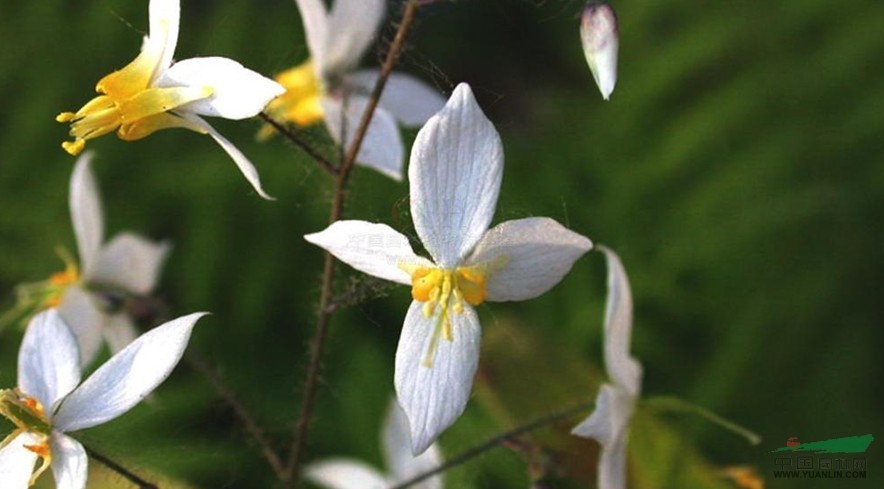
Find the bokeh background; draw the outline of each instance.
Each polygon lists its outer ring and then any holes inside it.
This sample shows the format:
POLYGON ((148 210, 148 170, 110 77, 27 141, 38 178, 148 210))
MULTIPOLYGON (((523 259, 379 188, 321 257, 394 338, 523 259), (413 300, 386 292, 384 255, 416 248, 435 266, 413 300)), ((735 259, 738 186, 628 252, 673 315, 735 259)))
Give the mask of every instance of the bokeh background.
MULTIPOLYGON (((633 351, 645 366, 645 395, 675 395, 752 428, 765 438, 755 447, 698 417, 652 413, 633 429, 632 471, 636 487, 734 487, 718 476, 720 466, 754 465, 769 487, 882 487, 881 441, 871 444, 866 481, 773 481, 770 452, 792 435, 808 441, 864 434, 883 435, 881 385, 884 181, 884 4, 876 0, 826 0, 615 2, 621 29, 620 78, 611 102, 603 102, 582 57, 577 21, 582 1, 462 0, 425 7, 400 69, 422 77, 447 94, 460 81, 469 82, 505 141, 506 169, 496 220, 547 215, 619 251, 631 277, 637 306, 633 351)), ((200 310, 215 313, 199 324, 190 347, 215 367, 283 448, 297 412, 309 338, 313 330, 322 254, 301 237, 325 227, 332 182, 309 159, 280 138, 261 144, 253 139, 260 122, 212 122, 256 163, 274 203, 256 197, 227 156, 208 138, 180 130, 163 132, 130 144, 109 136, 90 142, 105 203, 109 234, 126 229, 175 242, 159 293, 174 315, 200 310)), ((133 59, 147 26, 147 0, 3 1, 0 32, 0 306, 12 307, 14 285, 42 279, 63 267, 53 250, 58 244, 75 249, 67 205, 67 187, 73 161, 59 146, 68 128, 52 120, 58 112, 75 109, 91 98, 96 80, 133 59)), ((535 301, 481 306, 485 342, 481 376, 466 414, 440 441, 447 456, 538 415, 594 398, 599 374, 605 267, 600 254, 589 253, 557 288, 535 301)), ((159 474, 194 487, 273 488, 273 476, 229 409, 200 375, 184 363, 152 400, 115 422, 82 433, 80 439, 143 475, 159 474)), ((407 288, 381 286, 342 266, 337 291, 364 299, 334 317, 308 459, 347 455, 381 466, 378 429, 392 392, 393 354, 409 296, 407 288)), ((183 0, 178 58, 221 54, 270 75, 307 57, 298 11, 290 0, 183 0)), ((354 174, 346 216, 379 221, 411 233, 406 186, 360 168, 354 174)), ((499 448, 448 474, 448 488, 526 487, 525 454, 499 448)), ((566 442, 578 478, 554 477, 553 487, 585 487, 592 478, 595 444, 566 442)), ((13 386, 20 329, 7 329, 0 337, 0 385, 13 386)), ((565 425, 526 439, 561 448, 565 425)), ((95 487, 127 487, 119 476, 95 474, 95 487)), ((393 33, 389 25, 364 65, 373 65, 393 33)), ((314 144, 334 153, 321 129, 306 134, 314 144)))

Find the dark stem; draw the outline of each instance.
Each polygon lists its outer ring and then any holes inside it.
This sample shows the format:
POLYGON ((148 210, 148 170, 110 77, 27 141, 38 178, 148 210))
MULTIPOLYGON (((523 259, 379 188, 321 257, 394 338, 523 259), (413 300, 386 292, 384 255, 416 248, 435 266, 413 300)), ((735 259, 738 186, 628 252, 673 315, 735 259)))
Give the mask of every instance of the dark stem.
MULTIPOLYGON (((326 251, 325 258, 316 332, 310 347, 310 357, 305 381, 302 405, 295 427, 290 455, 283 480, 285 487, 295 487, 299 480, 300 461, 308 434, 321 370, 321 363, 328 331, 329 322, 334 310, 331 306, 335 268, 334 257, 326 251)), ((342 219, 348 181, 359 151, 388 79, 400 55, 419 6, 419 0, 409 0, 405 7, 399 27, 382 66, 368 104, 352 141, 337 172, 336 185, 330 213, 330 224, 342 219)))
POLYGON ((218 372, 211 368, 201 357, 193 353, 188 353, 186 357, 188 364, 203 375, 209 382, 215 391, 233 411, 248 433, 258 445, 264 457, 275 473, 278 478, 283 478, 285 474, 285 468, 281 459, 266 436, 263 430, 245 406, 238 400, 234 391, 223 381, 218 372))
POLYGON ((466 462, 489 450, 501 445, 514 438, 547 425, 569 418, 580 412, 585 411, 594 406, 594 402, 580 404, 558 412, 542 417, 492 438, 448 460, 444 463, 432 469, 422 473, 406 481, 391 487, 388 489, 404 489, 409 487, 466 462))
POLYGON ((305 141, 298 136, 295 132, 290 130, 282 124, 275 120, 266 113, 259 113, 260 118, 272 126, 275 130, 297 146, 306 153, 313 159, 328 173, 334 176, 339 172, 331 163, 316 150, 305 141))
POLYGON ((139 487, 141 489, 159 489, 159 486, 146 481, 140 477, 126 469, 114 461, 90 448, 83 446, 88 456, 98 461, 107 467, 139 487))

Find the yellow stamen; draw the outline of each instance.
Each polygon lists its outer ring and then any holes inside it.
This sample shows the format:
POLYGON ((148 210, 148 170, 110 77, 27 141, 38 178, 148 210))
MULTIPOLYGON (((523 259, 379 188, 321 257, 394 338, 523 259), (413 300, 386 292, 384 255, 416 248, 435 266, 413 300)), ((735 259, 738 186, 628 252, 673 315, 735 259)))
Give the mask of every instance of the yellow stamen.
MULTIPOLYGON (((266 108, 266 112, 275 120, 283 122, 289 122, 301 127, 306 127, 314 124, 322 120, 324 116, 323 110, 320 102, 323 94, 322 84, 316 74, 312 59, 302 64, 289 69, 278 74, 274 79, 285 88, 286 92, 270 102, 266 108)), ((267 139, 275 133, 271 126, 264 126, 258 134, 258 140, 267 139)))
POLYGON ((51 466, 52 454, 50 446, 48 441, 48 437, 45 437, 39 444, 33 445, 23 445, 24 448, 38 455, 42 460, 40 467, 34 472, 29 482, 29 486, 33 486, 41 475, 51 466))

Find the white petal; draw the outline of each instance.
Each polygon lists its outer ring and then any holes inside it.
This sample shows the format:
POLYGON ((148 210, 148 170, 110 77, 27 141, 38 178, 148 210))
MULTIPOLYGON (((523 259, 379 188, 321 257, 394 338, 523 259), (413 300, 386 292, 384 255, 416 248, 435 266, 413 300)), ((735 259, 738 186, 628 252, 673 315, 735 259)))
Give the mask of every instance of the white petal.
MULTIPOLYGON (((443 460, 438 444, 434 443, 427 450, 416 457, 412 454, 410 428, 406 415, 397 402, 393 400, 390 405, 383 429, 383 447, 386 460, 394 483, 402 483, 439 466, 443 460)), ((436 475, 412 486, 416 489, 442 489, 442 476, 436 475)))
POLYGON ((84 367, 92 363, 99 351, 102 339, 102 331, 107 319, 105 314, 101 309, 96 297, 76 285, 68 288, 58 308, 59 313, 75 337, 79 352, 80 365, 84 367))
POLYGON ((319 67, 323 64, 325 57, 326 41, 328 29, 328 23, 327 12, 322 0, 295 0, 300 12, 305 33, 307 43, 312 59, 319 67))
POLYGON ((498 133, 479 107, 468 84, 459 84, 444 109, 428 121, 418 134, 412 149, 409 173, 412 213, 416 230, 426 248, 441 267, 453 268, 468 254, 488 228, 495 210, 503 172, 503 149, 498 133))
POLYGON ((304 470, 304 475, 307 480, 316 485, 329 489, 386 489, 390 484, 379 471, 359 461, 349 459, 337 458, 312 463, 307 465, 304 470))
POLYGON ((617 77, 617 60, 619 45, 619 36, 616 15, 610 5, 603 3, 591 3, 584 9, 581 19, 581 37, 585 56, 594 78, 605 100, 608 100, 615 86, 617 77))
POLYGON ((275 200, 263 191, 258 172, 254 166, 230 141, 225 138, 203 119, 198 116, 191 114, 182 114, 183 117, 210 135, 234 161, 244 176, 258 194, 263 198, 269 200, 275 200))
POLYGON ((85 489, 88 475, 88 459, 84 448, 79 442, 61 433, 54 432, 51 437, 52 462, 51 466, 57 489, 85 489))
POLYGON ((328 19, 328 27, 324 57, 321 64, 324 75, 331 75, 343 73, 352 69, 357 65, 374 38, 385 13, 385 0, 335 0, 328 19))
POLYGON ((599 489, 625 489, 626 451, 626 443, 628 435, 628 427, 634 408, 634 398, 622 391, 609 384, 602 384, 596 402, 596 407, 591 416, 572 429, 572 434, 583 437, 596 439, 601 444, 601 452, 599 462, 599 489))
MULTIPOLYGON (((398 126, 390 114, 378 107, 375 111, 357 156, 357 161, 360 165, 371 167, 397 181, 401 180, 404 157, 404 148, 398 126)), ((346 102, 346 113, 344 109, 344 100, 324 96, 321 102, 324 113, 326 125, 333 139, 347 150, 354 139, 369 101, 365 96, 350 96, 346 102), (341 137, 345 132, 346 138, 341 137)))
POLYGON ((605 254, 608 264, 608 295, 604 331, 604 354, 607 373, 614 383, 635 397, 639 396, 642 372, 641 365, 629 353, 631 340, 633 316, 633 303, 629 280, 621 261, 615 252, 606 247, 600 246, 600 250, 605 254))
POLYGON ((413 301, 404 322, 396 355, 394 380, 398 401, 409 419, 413 454, 421 454, 462 414, 469 398, 478 362, 480 342, 480 325, 477 315, 471 306, 465 304, 462 314, 451 312, 452 341, 438 337, 435 352, 431 354, 431 345, 438 322, 437 316, 427 318, 423 313, 423 303, 413 301))
POLYGON ((180 17, 180 0, 151 0, 149 6, 150 33, 143 49, 154 49, 158 53, 159 59, 155 75, 159 74, 171 65, 176 47, 178 37, 180 17))
POLYGON ((373 276, 407 285, 411 285, 411 276, 399 266, 405 264, 421 266, 432 266, 431 262, 415 254, 405 236, 386 225, 353 220, 337 221, 321 232, 305 235, 306 240, 332 253, 336 258, 358 270, 373 276))
POLYGON ((64 400, 55 417, 55 427, 63 432, 82 429, 98 425, 120 416, 140 402, 168 377, 182 356, 196 322, 205 313, 194 313, 166 323, 146 333, 114 356, 98 369, 64 400))
POLYGON ((88 277, 94 266, 103 239, 104 229, 104 224, 101 200, 95 178, 90 165, 94 152, 85 152, 77 161, 70 181, 69 198, 69 206, 81 264, 83 276, 88 277))
POLYGON ((30 322, 20 347, 18 361, 18 386, 26 394, 37 399, 48 413, 52 412, 56 403, 75 388, 80 379, 79 355, 75 338, 56 310, 50 309, 35 316, 30 322))
POLYGON ((0 450, 0 479, 3 489, 27 489, 38 457, 33 451, 26 449, 23 445, 35 445, 40 443, 40 437, 29 432, 22 432, 8 444, 0 450))
POLYGON ((107 322, 102 331, 104 338, 108 345, 112 354, 116 354, 137 339, 138 334, 134 324, 127 314, 121 313, 109 315, 107 322))
POLYGON ((202 57, 179 61, 161 75, 156 84, 160 87, 208 87, 213 89, 212 96, 175 108, 176 112, 187 112, 236 120, 253 117, 260 113, 271 100, 285 92, 285 88, 276 82, 244 67, 236 61, 221 57, 202 57))
MULTIPOLYGON (((392 114, 398 122, 408 127, 420 127, 431 117, 437 113, 444 107, 446 100, 437 90, 415 77, 407 74, 393 72, 388 79, 379 105, 392 114)), ((349 78, 349 82, 354 85, 364 94, 370 94, 374 87, 379 75, 379 70, 363 70, 355 73, 349 78)))
POLYGON ((96 267, 90 280, 90 284, 116 287, 137 295, 144 295, 150 293, 156 285, 163 264, 171 248, 170 244, 166 242, 158 243, 131 233, 121 233, 113 238, 109 243, 100 250, 96 267))
POLYGON ((488 231, 467 260, 467 264, 488 264, 487 287, 489 301, 514 301, 530 299, 543 294, 562 280, 577 259, 591 249, 592 244, 589 239, 566 228, 551 218, 527 218, 503 222, 488 231))

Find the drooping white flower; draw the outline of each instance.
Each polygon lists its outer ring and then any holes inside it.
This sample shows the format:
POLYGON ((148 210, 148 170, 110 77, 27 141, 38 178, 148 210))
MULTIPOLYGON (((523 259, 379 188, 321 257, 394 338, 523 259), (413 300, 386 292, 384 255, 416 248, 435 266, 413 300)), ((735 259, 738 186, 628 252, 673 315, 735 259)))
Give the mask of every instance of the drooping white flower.
POLYGON ((200 116, 212 116, 238 120, 255 116, 275 97, 285 92, 282 86, 228 58, 218 57, 193 58, 173 63, 173 57, 178 38, 180 11, 179 0, 149 0, 150 33, 143 42, 141 53, 129 65, 102 78, 95 88, 99 94, 75 113, 65 111, 56 118, 59 122, 71 122, 70 134, 75 141, 62 143, 62 147, 72 155, 78 155, 84 148, 87 140, 115 131, 122 140, 138 140, 160 129, 179 127, 210 135, 231 157, 249 182, 262 197, 270 199, 263 190, 256 168, 235 146, 222 136, 200 116))
POLYGON ((597 440, 602 447, 598 464, 598 489, 626 489, 626 460, 629 425, 633 416, 636 403, 640 395, 642 371, 641 366, 629 353, 632 327, 633 305, 630 285, 624 268, 617 254, 605 247, 598 247, 607 257, 609 294, 607 302, 604 332, 604 361, 610 381, 600 387, 594 412, 572 430, 572 434, 597 440))
MULTIPOLYGON (((305 126, 324 120, 331 135, 340 145, 349 146, 360 124, 372 90, 379 75, 379 70, 357 70, 357 65, 375 37, 385 12, 386 0, 335 0, 329 12, 321 0, 296 0, 301 13, 311 58, 304 63, 279 74, 275 79, 287 89, 285 94, 271 102, 267 110, 274 118, 305 126)), ((443 107, 446 100, 431 88, 413 76, 394 72, 390 76, 357 157, 357 161, 397 180, 401 179, 405 151, 396 122, 409 127, 419 127, 443 107)), ((273 134, 268 126, 261 134, 273 134)))
POLYGON ((168 377, 182 356, 195 323, 204 314, 196 313, 170 321, 145 334, 114 356, 82 383, 76 340, 55 309, 36 315, 29 325, 20 348, 18 363, 18 384, 17 388, 0 391, 0 413, 17 427, 0 445, 0 480, 4 489, 24 489, 33 482, 50 466, 59 489, 84 489, 86 485, 88 460, 84 447, 66 433, 96 426, 119 417, 140 402, 168 377), (35 471, 37 458, 42 458, 42 465, 35 471))
POLYGON ((591 1, 585 6, 581 18, 581 27, 580 31, 584 53, 596 83, 599 88, 604 99, 608 100, 616 84, 619 41, 619 35, 616 15, 612 7, 607 3, 591 1))
POLYGON ((411 211, 416 231, 433 261, 415 255, 406 237, 386 225, 357 221, 338 221, 322 232, 304 236, 309 241, 327 250, 342 261, 370 275, 412 286, 413 301, 406 315, 396 356, 395 383, 398 399, 410 422, 414 454, 422 452, 462 414, 468 400, 479 357, 480 324, 474 307, 486 301, 516 301, 538 297, 559 282, 578 258, 591 248, 591 241, 548 218, 530 218, 508 221, 488 229, 495 210, 503 172, 503 150, 499 135, 480 109, 468 85, 460 83, 443 110, 429 120, 420 131, 413 146, 409 171, 411 211))
MULTIPOLYGON (((427 471, 437 467, 444 461, 438 445, 433 443, 424 453, 417 456, 412 455, 408 420, 400 407, 394 400, 389 407, 382 433, 382 448, 389 472, 385 474, 360 461, 346 458, 334 458, 311 463, 305 467, 305 476, 308 481, 329 489, 384 489, 407 481, 427 471)), ((442 489, 442 476, 436 475, 412 486, 416 489, 442 489)))

